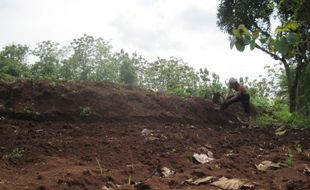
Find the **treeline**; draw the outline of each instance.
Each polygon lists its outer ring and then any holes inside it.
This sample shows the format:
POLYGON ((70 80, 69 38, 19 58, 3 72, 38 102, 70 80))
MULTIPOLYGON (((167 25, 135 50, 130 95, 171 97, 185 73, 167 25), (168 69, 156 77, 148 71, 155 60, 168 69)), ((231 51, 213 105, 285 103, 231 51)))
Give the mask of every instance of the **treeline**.
POLYGON ((40 79, 78 81, 107 81, 111 82, 138 86, 156 91, 160 91, 184 95, 209 96, 216 91, 224 91, 224 86, 220 83, 220 79, 217 74, 209 72, 206 68, 196 71, 180 58, 172 57, 168 59, 159 58, 151 62, 136 53, 131 54, 127 53, 123 50, 117 52, 113 51, 110 43, 101 38, 96 38, 86 35, 73 40, 69 45, 61 47, 59 44, 51 41, 45 41, 38 43, 34 49, 31 49, 25 45, 15 44, 5 46, 0 53, 0 74, 1 80, 13 80, 18 78, 27 79, 40 79))

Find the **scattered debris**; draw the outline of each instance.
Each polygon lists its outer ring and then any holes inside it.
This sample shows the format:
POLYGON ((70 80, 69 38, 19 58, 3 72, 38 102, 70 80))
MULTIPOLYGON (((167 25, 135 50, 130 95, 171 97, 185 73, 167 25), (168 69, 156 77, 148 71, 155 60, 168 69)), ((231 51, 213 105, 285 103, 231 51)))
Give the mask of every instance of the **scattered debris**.
POLYGON ((151 135, 153 131, 145 128, 145 130, 144 128, 141 132, 143 136, 147 136, 151 135))
POLYGON ((150 141, 160 140, 158 139, 160 138, 151 136, 146 138, 146 139, 150 141))
POLYGON ((224 156, 226 157, 230 157, 236 155, 233 150, 228 150, 228 154, 227 152, 224 156))
POLYGON ((182 183, 186 183, 194 185, 198 185, 202 184, 211 183, 214 179, 216 177, 210 176, 206 176, 208 177, 199 178, 195 180, 192 179, 194 178, 191 178, 187 180, 186 180, 182 183))
POLYGON ((35 131, 35 132, 39 133, 45 131, 43 129, 39 129, 35 131))
POLYGON ((201 152, 205 153, 208 157, 213 158, 214 158, 214 157, 213 153, 209 150, 207 149, 209 148, 207 148, 203 146, 204 147, 200 147, 197 149, 201 152))
POLYGON ((221 177, 218 181, 216 181, 211 184, 222 189, 227 190, 238 190, 244 188, 252 188, 256 185, 254 183, 246 179, 236 179, 238 178, 229 179, 225 177, 221 177))
POLYGON ((121 185, 115 184, 111 181, 108 181, 105 186, 104 186, 100 189, 105 190, 114 190, 122 186, 119 186, 121 185))
POLYGON ((310 158, 310 149, 306 150, 304 150, 303 153, 303 155, 307 157, 308 158, 310 158))
POLYGON ((134 186, 135 189, 138 190, 151 190, 150 186, 142 182, 137 182, 134 186))
POLYGON ((279 163, 274 163, 271 161, 262 161, 264 162, 259 163, 261 164, 255 165, 257 169, 261 171, 265 171, 269 169, 277 169, 281 167, 281 164, 283 167, 283 164, 279 163))
POLYGON ((236 117, 239 122, 244 125, 248 124, 247 123, 247 122, 240 118, 242 117, 239 115, 236 116, 236 117))
POLYGON ((194 153, 193 156, 194 159, 198 162, 202 164, 204 164, 213 160, 214 160, 213 155, 214 154, 210 151, 208 152, 212 153, 211 155, 203 154, 194 153))
POLYGON ((190 125, 189 128, 194 129, 197 127, 193 125, 190 125))
POLYGON ((169 177, 175 174, 175 170, 174 172, 173 170, 166 167, 162 167, 161 169, 161 173, 163 177, 169 177))
POLYGON ((104 186, 100 189, 103 190, 114 190, 114 188, 110 188, 106 186, 104 186))
POLYGON ((304 174, 305 174, 310 176, 310 167, 309 166, 305 166, 304 170, 304 174))
POLYGON ((151 141, 153 141, 162 139, 166 139, 168 138, 164 135, 160 133, 160 131, 153 132, 155 131, 151 130, 145 128, 145 130, 144 128, 141 132, 142 136, 144 136, 146 140, 151 141))
POLYGON ((277 136, 281 136, 285 134, 286 132, 285 127, 283 126, 281 127, 279 127, 279 128, 275 130, 275 133, 277 136))

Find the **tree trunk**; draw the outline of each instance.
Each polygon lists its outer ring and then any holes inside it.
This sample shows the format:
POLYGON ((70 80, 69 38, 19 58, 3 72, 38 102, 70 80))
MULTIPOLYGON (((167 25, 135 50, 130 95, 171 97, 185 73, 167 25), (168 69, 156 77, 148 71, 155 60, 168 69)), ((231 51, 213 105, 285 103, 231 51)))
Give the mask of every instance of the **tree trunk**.
POLYGON ((299 57, 297 57, 297 64, 296 69, 292 71, 287 62, 283 62, 285 69, 287 77, 288 86, 289 104, 289 111, 292 113, 297 111, 297 103, 298 87, 300 78, 302 73, 303 67, 304 66, 301 58, 299 57))
POLYGON ((294 79, 292 76, 291 69, 286 61, 282 61, 282 62, 284 66, 287 78, 288 87, 289 105, 289 109, 290 113, 292 113, 296 111, 296 107, 297 103, 296 99, 297 97, 297 89, 296 76, 294 79))
POLYGON ((289 90, 289 109, 290 113, 296 112, 297 110, 296 111, 297 107, 297 100, 296 102, 297 94, 297 87, 294 86, 296 85, 292 85, 290 89, 289 90))

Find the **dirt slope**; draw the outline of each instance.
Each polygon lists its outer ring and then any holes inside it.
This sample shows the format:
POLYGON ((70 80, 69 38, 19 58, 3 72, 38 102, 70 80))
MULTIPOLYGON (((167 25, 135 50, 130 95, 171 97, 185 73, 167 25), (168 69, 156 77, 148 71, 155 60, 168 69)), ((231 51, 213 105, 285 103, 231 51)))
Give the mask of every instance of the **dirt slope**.
POLYGON ((236 120, 237 108, 233 107, 224 112, 217 112, 210 101, 196 98, 185 98, 133 88, 117 86, 112 84, 80 83, 67 83, 20 81, 10 84, 0 83, 0 189, 106 189, 110 187, 117 189, 218 189, 209 183, 195 186, 183 182, 187 179, 214 175, 215 180, 223 176, 230 178, 243 178, 255 183, 254 189, 310 189, 310 177, 306 168, 310 166, 310 130, 291 129, 287 128, 285 135, 275 136, 275 128, 244 130, 236 120), (287 164, 276 170, 258 171, 255 166, 265 160, 287 164), (193 153, 206 153, 212 151, 215 160, 201 165, 192 159, 193 153), (163 166, 176 171, 174 175, 164 178, 160 170, 163 166), (133 184, 127 186, 129 180, 133 184), (288 156, 290 149, 292 157, 288 156))

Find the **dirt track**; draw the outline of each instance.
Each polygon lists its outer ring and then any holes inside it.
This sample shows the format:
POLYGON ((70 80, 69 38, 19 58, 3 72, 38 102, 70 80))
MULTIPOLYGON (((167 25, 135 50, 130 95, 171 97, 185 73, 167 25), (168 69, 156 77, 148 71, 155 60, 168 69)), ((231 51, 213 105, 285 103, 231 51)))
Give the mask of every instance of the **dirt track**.
POLYGON ((111 84, 82 84, 26 81, 9 84, 4 83, 0 84, 0 170, 0 189, 101 189, 118 185, 115 189, 136 189, 141 190, 154 189, 220 189, 208 183, 195 186, 183 182, 190 178, 198 178, 206 176, 214 176, 216 181, 220 177, 248 179, 256 184, 253 189, 310 190, 310 174, 305 172, 305 168, 310 167, 310 130, 291 129, 287 128, 285 134, 281 136, 275 136, 275 127, 250 129, 243 129, 235 118, 236 106, 221 113, 215 110, 213 105, 210 101, 194 98, 183 98, 160 93, 148 92, 139 89, 115 86, 111 84), (276 170, 258 171, 255 166, 265 160, 286 164, 276 170), (214 155, 214 160, 204 164, 195 163, 192 157, 194 153, 205 153, 210 150, 214 155), (162 176, 160 170, 163 166, 174 170, 175 174, 168 177, 162 176), (292 165, 288 165, 288 155, 289 149, 293 152, 292 165), (129 179, 134 185, 127 185, 129 179))

